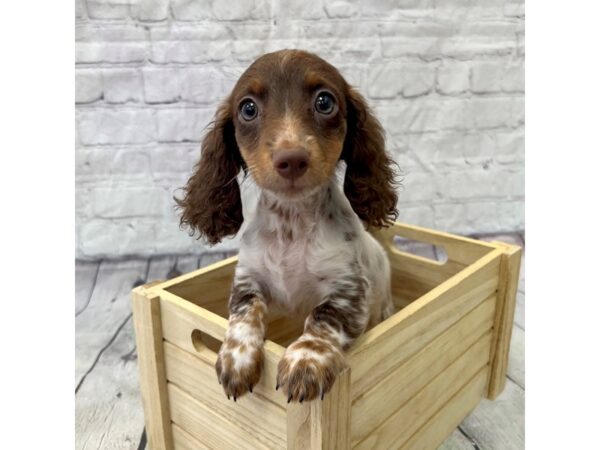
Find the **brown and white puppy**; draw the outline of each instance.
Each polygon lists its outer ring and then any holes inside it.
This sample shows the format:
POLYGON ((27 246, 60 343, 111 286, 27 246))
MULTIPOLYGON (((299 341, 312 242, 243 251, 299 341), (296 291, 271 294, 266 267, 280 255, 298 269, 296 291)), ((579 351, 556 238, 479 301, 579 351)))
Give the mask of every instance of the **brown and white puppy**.
POLYGON ((383 130, 368 108, 362 96, 349 86, 337 69, 315 55, 300 50, 283 50, 261 56, 242 74, 230 95, 219 108, 212 128, 203 140, 201 157, 185 189, 185 197, 177 201, 182 210, 181 222, 212 244, 239 231, 243 221, 240 189, 236 179, 241 170, 249 174, 261 191, 256 214, 243 225, 239 255, 229 305, 229 327, 216 364, 217 374, 227 396, 235 399, 253 388, 260 379, 267 311, 275 309, 287 314, 306 317, 303 334, 288 347, 278 367, 277 383, 290 401, 313 400, 328 392, 345 363, 344 353, 369 325, 377 323, 392 313, 389 264, 383 249, 364 227, 383 227, 397 217, 393 164, 385 152, 383 130), (342 190, 336 181, 335 171, 341 160, 347 165, 342 190))

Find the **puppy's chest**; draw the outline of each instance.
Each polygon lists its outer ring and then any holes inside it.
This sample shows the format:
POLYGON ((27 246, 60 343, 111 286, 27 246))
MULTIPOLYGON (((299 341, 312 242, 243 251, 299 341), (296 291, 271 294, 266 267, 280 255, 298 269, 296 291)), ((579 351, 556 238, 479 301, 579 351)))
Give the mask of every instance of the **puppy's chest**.
POLYGON ((300 311, 311 309, 320 302, 319 276, 310 270, 311 262, 313 256, 314 244, 306 240, 300 239, 289 242, 275 241, 264 246, 261 257, 265 278, 264 282, 269 286, 272 302, 281 308, 288 311, 300 311))

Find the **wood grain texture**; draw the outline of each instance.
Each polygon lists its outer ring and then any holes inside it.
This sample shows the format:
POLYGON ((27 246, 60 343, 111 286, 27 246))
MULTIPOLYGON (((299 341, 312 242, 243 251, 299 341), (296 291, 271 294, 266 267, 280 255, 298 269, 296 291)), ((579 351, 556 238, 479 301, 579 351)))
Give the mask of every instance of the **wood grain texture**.
POLYGON ((399 409, 391 414, 379 427, 372 431, 352 448, 358 449, 387 448, 401 445, 444 406, 447 401, 465 385, 466 381, 487 367, 491 337, 491 331, 477 342, 428 384, 403 404, 399 405, 399 409))
POLYGON ((498 292, 498 300, 494 328, 495 332, 490 357, 491 368, 488 393, 488 398, 495 399, 503 389, 505 384, 506 376, 516 303, 516 297, 521 256, 521 247, 507 245, 501 259, 498 292))
POLYGON ((357 412, 352 415, 352 439, 354 444, 366 438, 369 434, 386 420, 401 406, 412 398, 434 378, 445 370, 465 352, 485 335, 490 333, 492 327, 495 307, 495 297, 490 297, 443 333, 438 336, 412 357, 392 371, 383 379, 353 401, 353 410, 357 412))
POLYGON ((176 424, 172 424, 172 433, 176 450, 211 450, 211 448, 205 445, 196 439, 176 424))
MULTIPOLYGON (((177 297, 163 291, 157 291, 165 298, 161 298, 162 328, 165 340, 190 353, 202 359, 210 365, 214 367, 217 357, 214 349, 204 348, 199 351, 195 346, 191 337, 194 330, 198 330, 222 342, 224 338, 227 325, 227 320, 208 311, 204 310, 193 304, 182 300, 177 297)), ((256 388, 274 402, 285 407, 285 400, 283 394, 274 390, 276 383, 277 365, 285 349, 271 341, 266 340, 263 348, 264 360, 263 376, 256 388)))
POLYGON ((132 291, 132 299, 133 319, 135 327, 141 394, 144 407, 146 431, 150 447, 154 450, 173 450, 173 439, 171 434, 169 405, 167 398, 165 367, 165 360, 162 341, 160 298, 148 292, 144 286, 140 286, 132 291))
POLYGON ((100 267, 95 287, 88 305, 82 313, 75 318, 75 371, 76 385, 80 385, 85 374, 93 368, 95 362, 102 351, 108 346, 120 327, 127 318, 131 312, 129 299, 131 290, 136 280, 145 278, 148 264, 146 260, 137 260, 133 261, 113 262, 104 262, 100 267))
MULTIPOLYGON (((176 347, 168 342, 164 342, 167 380, 182 389, 210 409, 228 421, 253 430, 254 437, 269 448, 280 448, 285 447, 286 437, 286 420, 285 409, 279 404, 273 403, 261 394, 265 386, 260 384, 254 389, 254 393, 243 396, 235 402, 227 399, 217 380, 214 365, 176 347)), ((270 393, 274 393, 274 386, 269 386, 270 393)))
POLYGON ((301 404, 297 403, 290 403, 287 408, 287 450, 302 450, 306 449, 317 450, 350 450, 350 416, 351 412, 350 397, 350 370, 346 369, 337 378, 331 390, 325 397, 323 401, 317 400, 301 404))
POLYGON ((355 346, 349 353, 349 360, 353 370, 353 395, 358 396, 380 380, 393 368, 411 356, 487 298, 496 290, 498 280, 497 276, 501 250, 495 250, 474 264, 369 331, 357 340, 355 346))
MULTIPOLYGON (((487 367, 479 372, 458 392, 425 424, 414 434, 411 436, 401 448, 403 450, 427 450, 436 449, 445 439, 459 424, 462 418, 475 408, 481 400, 486 388, 489 368, 487 367)), ((505 449, 502 447, 485 447, 491 449, 505 449)))
POLYGON ((256 437, 252 428, 245 427, 243 423, 229 421, 202 403, 196 400, 186 392, 172 383, 168 383, 167 387, 172 421, 207 447, 215 449, 245 449, 249 450, 262 449, 269 449, 270 447, 260 442, 256 437))
POLYGON ((122 450, 137 450, 144 423, 143 411, 139 390, 137 365, 135 355, 134 335, 131 319, 127 320, 114 340, 100 356, 94 368, 85 379, 75 396, 75 448, 79 450, 91 449, 122 450))

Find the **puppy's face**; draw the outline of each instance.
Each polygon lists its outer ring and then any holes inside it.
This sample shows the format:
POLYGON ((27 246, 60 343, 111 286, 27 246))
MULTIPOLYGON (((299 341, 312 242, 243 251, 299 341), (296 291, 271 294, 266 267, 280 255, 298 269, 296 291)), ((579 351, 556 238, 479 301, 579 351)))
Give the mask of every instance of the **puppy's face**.
POLYGON ((235 138, 241 154, 251 174, 259 186, 280 196, 290 199, 302 197, 324 183, 332 176, 343 149, 347 128, 346 120, 347 108, 345 101, 347 84, 335 68, 318 57, 305 52, 287 50, 265 55, 254 62, 239 79, 229 100, 235 129, 235 138))

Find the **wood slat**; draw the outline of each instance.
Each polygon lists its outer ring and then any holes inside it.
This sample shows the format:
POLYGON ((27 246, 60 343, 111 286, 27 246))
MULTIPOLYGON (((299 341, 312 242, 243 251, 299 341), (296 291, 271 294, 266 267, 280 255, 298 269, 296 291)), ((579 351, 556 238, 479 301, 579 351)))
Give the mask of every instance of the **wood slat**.
MULTIPOLYGON (((248 394, 240 398, 235 402, 227 399, 217 380, 214 366, 184 351, 166 341, 164 344, 167 379, 188 393, 197 400, 231 423, 240 422, 243 427, 254 430, 254 436, 265 445, 274 448, 280 448, 285 446, 286 438, 286 415, 283 407, 268 400, 262 395, 263 391, 267 387, 260 384, 254 388, 254 394, 248 394)), ((268 386, 269 391, 274 391, 274 386, 268 386)))
POLYGON ((76 384, 79 385, 85 373, 91 369, 102 349, 108 345, 120 326, 126 319, 131 311, 129 299, 131 290, 136 281, 145 277, 147 266, 147 261, 143 260, 112 262, 105 262, 101 264, 96 283, 89 304, 81 314, 76 317, 75 322, 76 335, 75 342, 75 370, 76 384))
POLYGON ((212 450, 211 448, 205 445, 196 439, 176 424, 171 424, 172 430, 173 439, 174 439, 175 450, 212 450))
POLYGON ((495 332, 490 358, 491 364, 491 370, 489 383, 488 398, 495 399, 503 389, 505 384, 515 309, 521 254, 521 248, 505 244, 505 249, 501 260, 498 299, 494 328, 495 332))
MULTIPOLYGON (((436 449, 446 438, 460 423, 463 417, 473 410, 481 400, 487 383, 489 367, 486 367, 479 372, 457 393, 425 424, 402 446, 402 450, 429 450, 436 449)), ((483 447, 491 449, 504 449, 504 447, 483 447)))
POLYGON ((368 434, 382 423, 396 410, 414 396, 436 376, 443 371, 486 334, 490 332, 493 322, 496 298, 492 296, 474 309, 443 333, 433 340, 420 351, 392 371, 383 379, 353 401, 353 410, 361 412, 352 415, 352 437, 353 443, 363 440, 368 434))
POLYGON ((270 449, 258 440, 257 441, 253 428, 247 428, 239 421, 231 422, 218 414, 213 410, 195 399, 190 395, 172 383, 168 383, 167 387, 172 421, 188 433, 208 447, 215 449, 231 450, 244 449, 252 450, 259 449, 270 449))
POLYGON ((487 366, 489 358, 489 349, 492 336, 490 332, 476 343, 421 390, 385 420, 381 426, 371 432, 359 443, 352 447, 356 449, 388 448, 392 445, 399 446, 404 442, 443 407, 446 402, 465 385, 465 381, 470 379, 487 366))
POLYGON ((498 280, 498 270, 501 250, 495 250, 471 266, 372 329, 359 338, 355 346, 349 353, 349 358, 352 368, 353 395, 359 396, 375 383, 379 382, 388 372, 415 353, 496 291, 498 280))
POLYGON ((132 323, 130 318, 121 329, 114 340, 100 356, 94 368, 85 379, 75 396, 75 449, 137 450, 144 423, 144 416, 140 397, 138 372, 134 349, 134 336, 132 323))
POLYGON ((136 340, 140 378, 140 387, 145 415, 145 425, 149 444, 153 450, 173 450, 173 439, 170 433, 171 429, 166 388, 165 363, 162 340, 160 301, 159 297, 146 291, 145 286, 141 286, 133 290, 132 298, 133 321, 135 326, 136 340))
POLYGON ((350 397, 350 372, 348 368, 339 374, 331 390, 325 397, 323 401, 317 400, 301 404, 297 403, 290 403, 287 408, 287 450, 350 450, 350 416, 351 412, 350 397))
POLYGON ((434 230, 401 223, 396 223, 390 227, 381 229, 373 233, 380 235, 380 241, 389 248, 397 251, 393 243, 394 236, 398 235, 405 238, 430 244, 436 246, 442 247, 448 255, 448 259, 464 266, 469 265, 473 263, 491 251, 497 248, 495 244, 480 241, 434 230))
MULTIPOLYGON (((162 329, 164 339, 182 349, 204 360, 213 367, 216 362, 217 355, 214 351, 207 348, 198 351, 194 345, 191 337, 193 330, 197 329, 222 342, 224 337, 227 324, 227 320, 209 312, 195 305, 177 298, 171 294, 161 292, 161 307, 162 329)), ((257 388, 263 392, 273 402, 285 406, 285 400, 283 394, 274 390, 276 383, 277 365, 282 356, 285 349, 271 341, 266 340, 263 348, 264 356, 264 363, 263 374, 257 388)))

